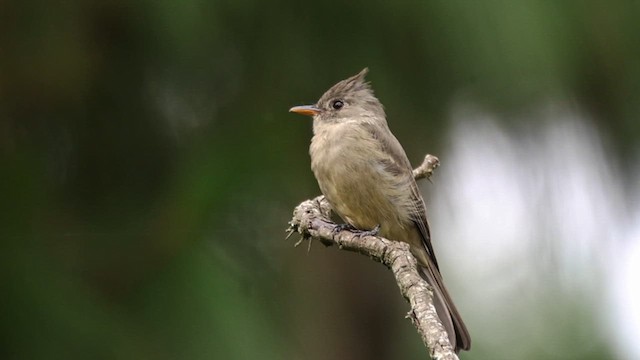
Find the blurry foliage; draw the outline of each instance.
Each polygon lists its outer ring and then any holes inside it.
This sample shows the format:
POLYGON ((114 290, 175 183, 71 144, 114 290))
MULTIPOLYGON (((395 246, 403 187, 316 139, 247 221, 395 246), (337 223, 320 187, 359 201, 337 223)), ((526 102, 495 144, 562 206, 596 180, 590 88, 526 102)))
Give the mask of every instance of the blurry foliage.
MULTIPOLYGON (((640 72, 637 1, 482 1, 340 2, 332 0, 306 4, 293 1, 35 1, 0 1, 0 85, 1 253, 3 358, 233 358, 325 358, 320 354, 306 354, 295 331, 314 308, 296 311, 303 319, 292 321, 287 314, 292 301, 292 282, 300 282, 305 254, 281 240, 292 206, 318 192, 308 169, 307 147, 311 123, 286 113, 289 106, 315 101, 329 85, 369 65, 371 81, 388 110, 392 126, 414 162, 427 151, 437 153, 452 98, 473 97, 500 111, 520 111, 555 94, 569 94, 596 114, 595 119, 625 154, 639 139, 640 72)), ((411 346, 407 352, 422 351, 412 341, 399 339, 411 346)), ((311 331, 303 336, 317 338, 331 335, 311 331)), ((405 336, 412 331, 404 322, 398 325, 405 336)), ((324 303, 314 297, 305 305, 324 303)), ((320 272, 323 265, 319 259, 314 271, 320 272)))

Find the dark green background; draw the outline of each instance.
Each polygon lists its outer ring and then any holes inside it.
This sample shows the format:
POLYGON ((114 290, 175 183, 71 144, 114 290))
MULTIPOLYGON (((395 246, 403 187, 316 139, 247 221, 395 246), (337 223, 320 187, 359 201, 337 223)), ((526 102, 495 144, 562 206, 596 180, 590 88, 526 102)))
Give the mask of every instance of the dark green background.
MULTIPOLYGON (((319 193, 309 167, 310 120, 286 112, 290 106, 313 102, 331 85, 368 65, 373 86, 385 105, 393 129, 414 164, 427 152, 440 155, 447 144, 449 111, 456 97, 470 98, 496 114, 520 114, 546 98, 568 98, 587 111, 610 146, 610 159, 625 170, 635 164, 640 130, 640 6, 638 1, 363 1, 117 1, 0 1, 0 235, 1 358, 11 359, 369 359, 426 358, 419 339, 404 316, 407 309, 384 268, 360 257, 315 245, 310 254, 282 238, 294 205, 319 193)), ((502 358, 502 347, 523 346, 521 359, 558 358, 588 358, 576 342, 554 354, 519 344, 487 344, 492 334, 474 320, 474 349, 465 359, 502 358)), ((612 344, 593 338, 591 359, 614 358, 612 344)), ((475 320, 494 315, 466 306, 475 320)), ((524 324, 520 332, 536 331, 524 324)), ((576 326, 598 326, 578 321, 576 326)), ((517 125, 505 120, 505 129, 517 125)))

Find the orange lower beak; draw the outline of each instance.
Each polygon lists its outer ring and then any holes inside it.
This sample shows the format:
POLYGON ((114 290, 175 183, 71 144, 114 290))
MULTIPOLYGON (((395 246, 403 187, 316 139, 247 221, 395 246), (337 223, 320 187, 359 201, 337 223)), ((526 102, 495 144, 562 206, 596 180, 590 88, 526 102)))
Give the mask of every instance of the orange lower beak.
POLYGON ((293 112, 299 114, 309 116, 314 116, 320 113, 321 111, 320 109, 315 106, 311 105, 306 105, 304 106, 296 106, 289 109, 289 112, 293 112))

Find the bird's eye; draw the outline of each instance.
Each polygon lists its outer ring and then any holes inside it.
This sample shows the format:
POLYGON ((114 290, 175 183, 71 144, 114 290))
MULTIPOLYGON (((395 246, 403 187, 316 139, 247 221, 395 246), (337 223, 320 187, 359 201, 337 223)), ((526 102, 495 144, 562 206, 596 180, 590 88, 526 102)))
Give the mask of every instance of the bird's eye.
POLYGON ((332 103, 332 107, 337 110, 341 109, 344 105, 344 102, 340 100, 334 100, 332 103))

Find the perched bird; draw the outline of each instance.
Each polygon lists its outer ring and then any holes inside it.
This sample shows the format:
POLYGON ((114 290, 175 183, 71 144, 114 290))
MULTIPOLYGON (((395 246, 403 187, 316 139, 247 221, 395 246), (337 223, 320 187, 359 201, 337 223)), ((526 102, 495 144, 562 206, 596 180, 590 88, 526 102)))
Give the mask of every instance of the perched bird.
POLYGON ((432 245, 425 205, 412 173, 412 167, 401 145, 389 129, 384 109, 365 79, 368 69, 364 68, 359 74, 339 82, 325 92, 315 105, 292 107, 289 111, 313 117, 313 136, 310 147, 311 167, 322 192, 334 210, 349 226, 362 231, 376 231, 385 238, 409 243, 413 254, 417 258, 423 278, 434 288, 434 302, 437 313, 446 330, 455 351, 469 350, 471 340, 465 325, 444 285, 432 245))

